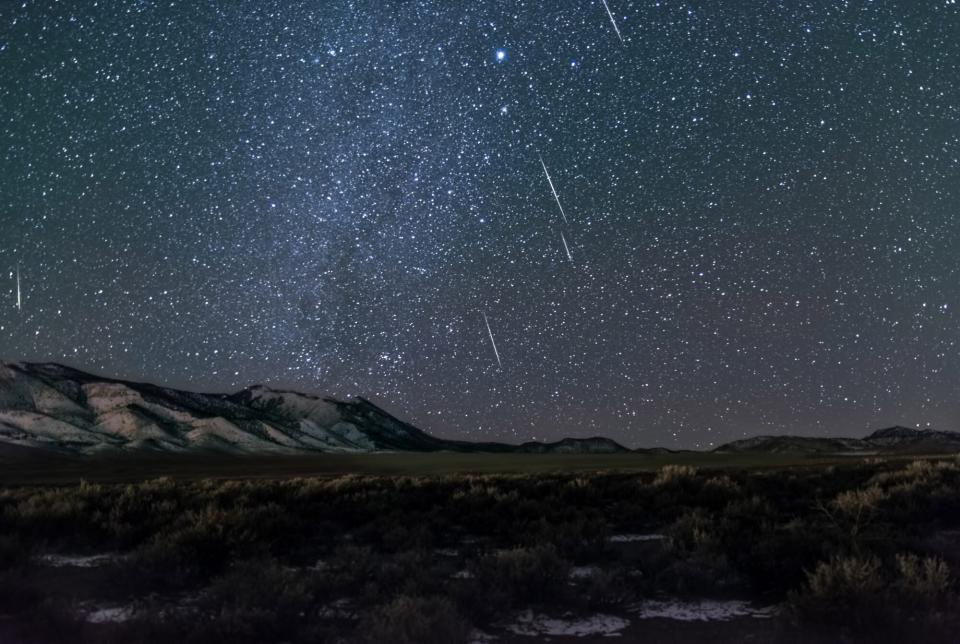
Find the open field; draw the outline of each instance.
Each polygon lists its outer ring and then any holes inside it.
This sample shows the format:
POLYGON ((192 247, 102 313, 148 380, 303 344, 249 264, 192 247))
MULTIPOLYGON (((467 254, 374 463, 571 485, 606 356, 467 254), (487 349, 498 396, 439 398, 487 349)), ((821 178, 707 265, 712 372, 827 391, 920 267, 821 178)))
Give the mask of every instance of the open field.
MULTIPOLYGON (((134 482, 169 476, 178 480, 221 479, 278 479, 349 474, 390 475, 507 474, 565 472, 650 472, 667 465, 683 465, 714 469, 744 468, 771 469, 831 465, 847 466, 873 457, 847 454, 829 455, 749 453, 722 454, 690 451, 680 452, 612 454, 499 454, 442 452, 422 453, 324 454, 298 456, 239 456, 215 454, 139 454, 123 453, 115 456, 69 457, 29 450, 0 456, 0 485, 47 484, 77 483, 82 479, 91 482, 134 482)), ((911 456, 883 457, 888 460, 938 457, 911 456)))
POLYGON ((163 458, 27 461, 8 453, 0 489, 0 642, 388 642, 413 643, 578 641, 713 642, 954 641, 960 620, 956 572, 960 567, 960 463, 955 457, 901 459, 685 454, 607 456, 397 454, 281 459, 163 458))

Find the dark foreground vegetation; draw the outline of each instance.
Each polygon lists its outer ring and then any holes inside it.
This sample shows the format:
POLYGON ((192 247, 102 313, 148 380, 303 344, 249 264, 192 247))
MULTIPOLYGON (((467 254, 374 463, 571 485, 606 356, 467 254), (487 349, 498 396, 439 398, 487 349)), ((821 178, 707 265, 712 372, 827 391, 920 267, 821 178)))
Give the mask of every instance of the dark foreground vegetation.
MULTIPOLYGON (((956 641, 960 620, 956 574, 960 566, 960 461, 860 461, 839 465, 767 470, 712 470, 672 464, 654 472, 505 475, 359 476, 243 481, 176 481, 164 478, 136 484, 0 487, 0 642, 466 642, 481 630, 511 642, 531 639, 503 633, 503 622, 527 607, 549 614, 615 614, 642 600, 655 597, 744 598, 779 607, 776 620, 764 623, 764 641, 956 641), (114 554, 76 567, 55 564, 58 556, 103 555, 114 554), (628 540, 615 535, 663 535, 628 540)), ((742 639, 753 626, 747 620, 731 641, 742 639)))

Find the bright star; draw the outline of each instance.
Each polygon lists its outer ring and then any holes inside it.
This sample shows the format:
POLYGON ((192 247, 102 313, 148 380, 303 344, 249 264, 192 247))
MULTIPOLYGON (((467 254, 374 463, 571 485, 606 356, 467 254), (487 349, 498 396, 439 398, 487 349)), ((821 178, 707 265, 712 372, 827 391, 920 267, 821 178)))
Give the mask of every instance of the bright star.
POLYGON ((498 62, 502 62, 506 60, 507 56, 507 52, 503 49, 498 49, 496 52, 496 59, 498 62))

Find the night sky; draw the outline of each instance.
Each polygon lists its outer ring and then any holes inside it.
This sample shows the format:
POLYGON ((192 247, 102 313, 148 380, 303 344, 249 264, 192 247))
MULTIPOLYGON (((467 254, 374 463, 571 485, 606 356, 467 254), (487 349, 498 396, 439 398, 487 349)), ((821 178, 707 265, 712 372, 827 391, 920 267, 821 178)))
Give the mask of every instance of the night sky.
POLYGON ((521 440, 604 434, 631 446, 705 447, 759 433, 858 435, 894 423, 960 430, 960 6, 954 1, 608 1, 613 22, 601 0, 534 2, 428 1, 56 2, 0 2, 0 358, 58 362, 108 375, 206 391, 232 391, 256 383, 340 396, 364 395, 424 429, 452 438, 521 440))

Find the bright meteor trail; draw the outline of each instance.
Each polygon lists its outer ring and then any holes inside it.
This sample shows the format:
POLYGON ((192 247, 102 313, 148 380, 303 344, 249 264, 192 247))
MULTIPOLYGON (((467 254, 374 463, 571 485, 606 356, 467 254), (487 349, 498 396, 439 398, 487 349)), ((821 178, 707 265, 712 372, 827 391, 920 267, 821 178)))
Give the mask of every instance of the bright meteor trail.
POLYGON ((616 34, 622 43, 624 42, 613 15, 608 5, 606 0, 602 0, 604 6, 607 12, 616 34))
POLYGON ((568 258, 571 263, 573 262, 573 259, 563 232, 561 231, 560 235, 562 240, 565 251, 568 258))
POLYGON ((492 332, 489 322, 485 313, 483 314, 484 319, 488 333, 498 364, 498 365, 502 370, 502 363, 500 357, 492 332))
POLYGON ((546 176, 549 186, 559 208, 562 216, 565 223, 567 223, 567 219, 564 212, 558 196, 558 194, 555 188, 546 166, 541 155, 540 161, 546 176))

